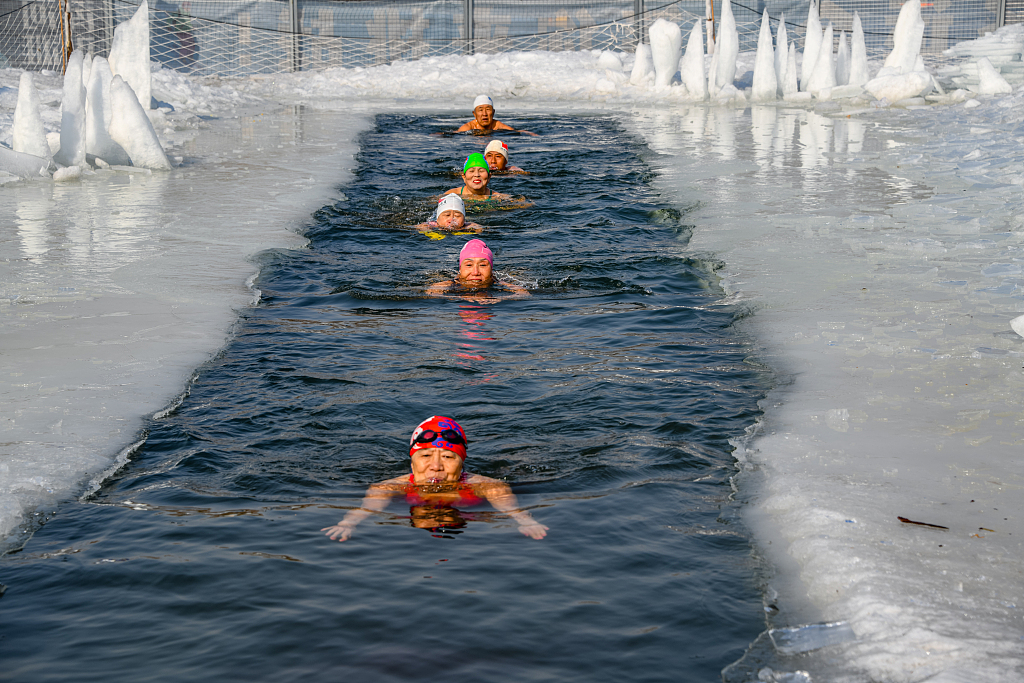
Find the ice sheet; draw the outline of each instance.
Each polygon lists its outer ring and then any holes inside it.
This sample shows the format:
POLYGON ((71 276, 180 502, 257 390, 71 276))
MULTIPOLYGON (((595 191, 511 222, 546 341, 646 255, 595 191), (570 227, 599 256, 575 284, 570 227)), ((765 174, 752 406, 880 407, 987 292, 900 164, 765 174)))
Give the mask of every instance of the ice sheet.
POLYGON ((857 638, 787 663, 825 681, 918 681, 968 672, 972 681, 1019 681, 1024 675, 1022 601, 1024 546, 1024 340, 1010 330, 1010 321, 1024 311, 1021 138, 1024 103, 1018 95, 975 107, 841 114, 831 118, 803 110, 754 107, 749 113, 696 107, 677 112, 649 112, 635 119, 636 130, 660 154, 661 186, 682 202, 703 201, 689 246, 693 255, 726 263, 719 274, 732 299, 752 309, 743 326, 763 347, 756 357, 779 372, 779 386, 764 403, 764 422, 738 452, 747 470, 740 479, 741 492, 750 497, 748 520, 758 533, 761 548, 778 568, 779 624, 847 621, 857 638), (898 517, 948 527, 941 529, 901 522, 898 517))
POLYGON ((223 345, 239 309, 251 303, 256 295, 246 284, 259 267, 250 259, 265 249, 301 246, 303 241, 296 232, 312 212, 334 197, 352 161, 353 137, 368 124, 363 116, 331 117, 331 128, 320 114, 270 104, 249 114, 206 123, 171 151, 183 159, 173 171, 96 171, 68 185, 32 180, 0 187, 0 259, 0 337, 4 354, 0 387, 0 536, 46 512, 54 501, 83 490, 89 480, 110 469, 119 453, 138 439, 143 417, 163 409, 185 390, 191 373, 223 345))

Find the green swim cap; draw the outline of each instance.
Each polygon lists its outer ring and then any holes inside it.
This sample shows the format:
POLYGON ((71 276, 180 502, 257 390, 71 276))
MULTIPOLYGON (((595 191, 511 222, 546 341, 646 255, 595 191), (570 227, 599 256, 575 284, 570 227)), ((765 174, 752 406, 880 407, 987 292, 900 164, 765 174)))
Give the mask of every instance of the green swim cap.
POLYGON ((466 159, 463 169, 463 175, 472 167, 481 167, 490 172, 490 168, 486 161, 482 153, 472 153, 466 159))

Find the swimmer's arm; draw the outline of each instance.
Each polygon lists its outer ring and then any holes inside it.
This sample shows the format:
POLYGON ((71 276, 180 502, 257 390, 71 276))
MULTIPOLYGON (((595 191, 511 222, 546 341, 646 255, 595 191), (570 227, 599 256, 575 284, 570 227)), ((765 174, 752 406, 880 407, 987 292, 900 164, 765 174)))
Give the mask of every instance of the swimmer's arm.
POLYGON ((545 537, 549 528, 533 519, 529 512, 519 509, 518 501, 508 485, 496 480, 487 478, 486 484, 481 487, 484 494, 490 504, 496 509, 506 513, 518 524, 518 530, 523 534, 534 539, 541 539, 545 537))
POLYGON ((436 283, 430 286, 426 290, 426 294, 429 296, 444 296, 444 291, 453 286, 453 280, 449 280, 436 283))
POLYGON ((516 203, 517 208, 526 208, 531 207, 536 205, 525 197, 526 196, 522 196, 513 199, 516 203))
POLYGON ((463 226, 460 230, 468 231, 472 231, 476 233, 481 233, 484 229, 482 225, 477 223, 470 223, 463 226))
POLYGON ((381 512, 386 509, 390 500, 396 494, 396 486, 389 487, 395 480, 380 483, 370 486, 365 495, 360 508, 350 510, 343 519, 333 526, 321 529, 329 538, 342 542, 348 539, 357 525, 364 519, 377 512, 381 512))
POLYGON ((521 129, 516 129, 503 123, 499 121, 495 121, 494 130, 505 130, 518 132, 523 133, 534 136, 539 136, 539 135, 530 131, 525 130, 521 129))
POLYGON ((503 286, 511 290, 514 294, 512 298, 523 298, 531 296, 530 292, 526 288, 504 281, 499 281, 499 285, 503 286))
POLYGON ((466 132, 474 129, 476 123, 475 119, 472 121, 470 121, 464 124, 454 132, 466 132))

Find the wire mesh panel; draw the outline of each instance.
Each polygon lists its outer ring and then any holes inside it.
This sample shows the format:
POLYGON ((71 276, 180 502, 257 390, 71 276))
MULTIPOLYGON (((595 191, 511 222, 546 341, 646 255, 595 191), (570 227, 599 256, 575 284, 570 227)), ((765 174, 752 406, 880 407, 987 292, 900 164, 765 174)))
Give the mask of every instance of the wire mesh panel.
MULTIPOLYGON (((646 27, 660 17, 678 23, 686 33, 705 18, 705 0, 365 0, 154 0, 150 5, 151 57, 169 68, 199 75, 241 75, 343 66, 366 66, 416 58, 476 52, 489 53, 517 50, 576 50, 589 49, 634 50, 646 27)), ((0 65, 31 69, 60 68, 63 37, 60 18, 61 0, 0 0, 0 65)), ((977 38, 999 26, 1001 9, 1010 23, 1024 19, 1024 0, 926 0, 921 7, 926 26, 923 51, 937 53, 960 41, 977 38)), ((836 31, 851 31, 855 11, 861 18, 869 54, 877 57, 892 49, 892 33, 901 5, 900 0, 820 0, 821 23, 832 23, 836 31)), ((77 48, 104 55, 108 54, 115 25, 129 18, 140 5, 136 0, 64 0, 70 12, 72 44, 77 48)), ((784 12, 790 39, 803 44, 808 7, 806 0, 742 0, 731 4, 743 51, 754 50, 762 13, 767 7, 774 32, 784 12)), ((716 23, 720 21, 721 0, 715 0, 716 23)))
POLYGON ((1024 23, 1024 0, 1005 0, 1004 13, 1004 24, 1015 24, 1024 23))
MULTIPOLYGON (((30 70, 59 69, 62 63, 62 45, 66 42, 61 24, 61 8, 58 0, 0 0, 0 68, 21 68, 30 70)), ((77 46, 97 54, 106 54, 109 50, 115 25, 109 0, 75 0, 70 40, 77 46)))

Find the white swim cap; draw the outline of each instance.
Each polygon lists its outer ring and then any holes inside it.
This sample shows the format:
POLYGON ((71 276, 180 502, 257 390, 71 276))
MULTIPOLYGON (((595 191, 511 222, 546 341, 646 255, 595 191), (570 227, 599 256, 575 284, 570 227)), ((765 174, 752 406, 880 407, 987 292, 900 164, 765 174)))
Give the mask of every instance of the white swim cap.
POLYGON ((493 101, 489 96, 485 95, 478 95, 474 101, 473 106, 474 111, 478 107, 482 105, 490 105, 493 109, 493 101))
POLYGON ((508 147, 506 143, 500 140, 493 140, 486 146, 484 154, 494 151, 503 155, 507 162, 509 159, 508 147))
POLYGON ((449 210, 455 210, 465 216, 466 212, 464 203, 461 197, 456 194, 446 194, 439 201, 435 215, 439 217, 442 212, 449 210))

